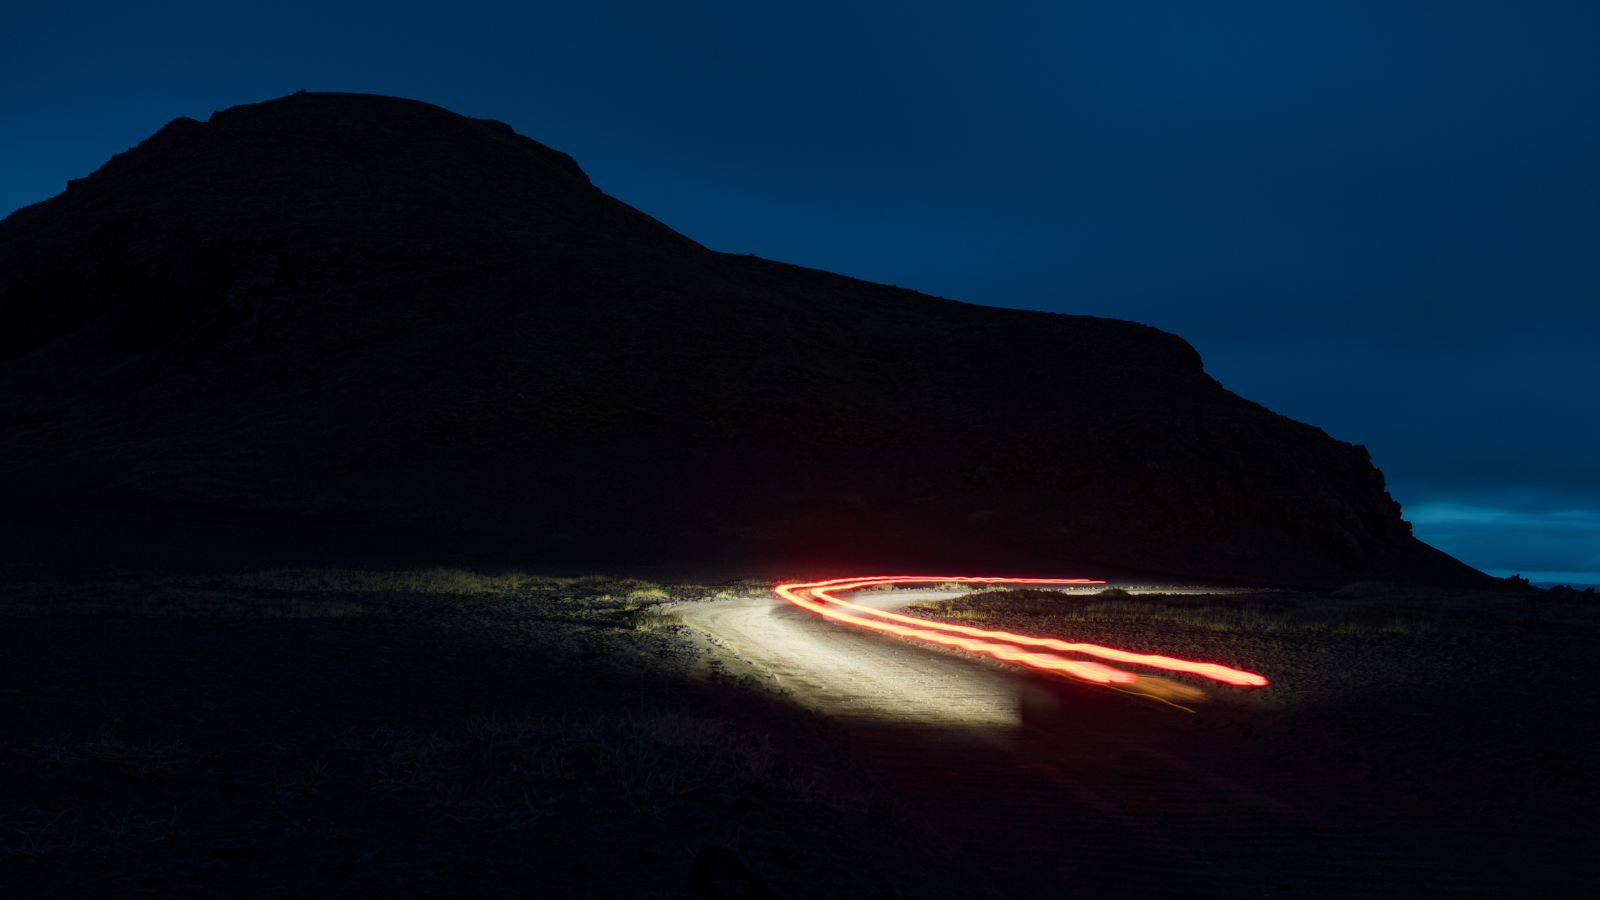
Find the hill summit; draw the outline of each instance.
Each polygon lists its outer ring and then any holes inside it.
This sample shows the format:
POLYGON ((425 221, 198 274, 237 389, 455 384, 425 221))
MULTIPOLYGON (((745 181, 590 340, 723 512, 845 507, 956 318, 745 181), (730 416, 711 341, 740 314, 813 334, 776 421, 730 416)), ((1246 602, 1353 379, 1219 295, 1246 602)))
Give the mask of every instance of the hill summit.
POLYGON ((408 533, 469 535, 545 557, 620 562, 738 558, 790 569, 833 565, 960 570, 1005 565, 1055 571, 1086 564, 1278 584, 1331 585, 1366 577, 1463 582, 1485 577, 1415 539, 1365 451, 1233 395, 1205 373, 1199 355, 1179 337, 1129 321, 982 307, 702 246, 596 189, 573 159, 492 120, 471 119, 425 103, 379 96, 305 92, 215 113, 206 123, 182 117, 55 197, 0 221, 0 490, 10 497, 168 504, 379 525, 408 533))

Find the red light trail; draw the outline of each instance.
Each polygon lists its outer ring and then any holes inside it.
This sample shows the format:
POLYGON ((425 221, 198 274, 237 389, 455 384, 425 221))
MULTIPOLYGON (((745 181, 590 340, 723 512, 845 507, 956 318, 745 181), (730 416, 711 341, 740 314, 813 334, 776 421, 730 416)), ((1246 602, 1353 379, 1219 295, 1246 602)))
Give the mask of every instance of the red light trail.
POLYGON ((1258 687, 1269 683, 1263 676, 1219 665, 1127 651, 1091 644, 1069 642, 927 620, 863 606, 838 598, 834 593, 878 585, 959 583, 1053 585, 1084 585, 1105 583, 1086 579, 1049 579, 947 576, 866 576, 776 585, 775 592, 793 604, 839 622, 978 653, 1103 684, 1125 684, 1138 680, 1135 674, 1097 662, 1065 658, 1056 654, 1031 651, 1023 647, 1037 647, 1196 675, 1231 684, 1258 687))

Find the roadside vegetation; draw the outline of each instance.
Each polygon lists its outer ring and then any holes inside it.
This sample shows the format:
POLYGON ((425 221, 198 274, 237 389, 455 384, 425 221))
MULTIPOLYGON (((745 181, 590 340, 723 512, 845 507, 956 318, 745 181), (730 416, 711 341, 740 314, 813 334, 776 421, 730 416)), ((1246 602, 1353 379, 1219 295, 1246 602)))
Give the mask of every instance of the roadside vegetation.
POLYGON ((752 581, 718 585, 663 585, 645 581, 594 576, 563 578, 532 575, 524 572, 484 573, 450 567, 399 571, 372 571, 333 569, 297 569, 214 576, 149 573, 112 573, 72 579, 0 582, 0 617, 66 614, 152 616, 207 616, 277 618, 349 617, 366 614, 373 600, 381 595, 389 599, 426 596, 436 600, 576 599, 590 606, 613 606, 626 612, 644 611, 627 619, 623 626, 648 631, 676 624, 676 617, 651 613, 651 607, 683 601, 723 599, 767 590, 768 584, 752 581))
POLYGON ((685 632, 677 611, 685 604, 765 593, 766 583, 678 584, 600 577, 559 578, 438 568, 389 572, 307 569, 216 575, 11 567, 0 576, 0 708, 8 727, 0 742, 0 863, 19 895, 121 896, 153 884, 196 896, 233 895, 242 884, 313 884, 316 893, 433 896, 443 886, 492 897, 541 891, 626 897, 753 896, 884 897, 887 883, 920 884, 923 872, 890 873, 892 829, 874 786, 849 766, 833 730, 731 680, 685 632))

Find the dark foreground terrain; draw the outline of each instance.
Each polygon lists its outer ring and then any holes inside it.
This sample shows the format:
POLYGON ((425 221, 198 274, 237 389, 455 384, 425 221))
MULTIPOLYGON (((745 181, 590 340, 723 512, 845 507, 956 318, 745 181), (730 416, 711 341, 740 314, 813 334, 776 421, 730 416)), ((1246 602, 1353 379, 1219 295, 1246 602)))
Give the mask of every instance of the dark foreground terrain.
MULTIPOLYGON (((1175 676, 1169 702, 1189 705, 1193 714, 1170 710, 1157 733, 1122 725, 1109 730, 1125 741, 1112 749, 1145 785, 1187 770, 1203 779, 1232 771, 1230 791, 1242 810, 1258 803, 1260 817, 1312 829, 1312 842, 1326 841, 1320 860, 1274 858, 1260 845, 1223 839, 1241 870, 1284 871, 1283 896, 1369 896, 1339 885, 1360 880, 1347 864, 1364 856, 1396 884, 1392 896, 1583 896, 1600 884, 1593 848, 1600 845, 1594 814, 1600 794, 1600 609, 1591 593, 1473 592, 1359 583, 1329 595, 1286 592, 1201 595, 1064 596, 1040 591, 994 591, 924 606, 921 614, 966 624, 1224 663, 1267 675, 1273 682, 1263 690, 1219 689, 1193 677, 1175 676), (1364 831, 1373 845, 1341 861, 1338 843, 1364 831)), ((1063 726, 1058 712, 1043 717, 1063 726)), ((1181 834, 1181 815, 1169 824, 1181 834)))
MULTIPOLYGON (((491 579, 443 570, 407 577, 321 572, 223 578, 31 571, 12 567, 0 621, 0 860, 10 896, 655 896, 935 896, 942 889, 928 850, 898 833, 822 727, 740 691, 689 677, 700 657, 693 642, 664 630, 638 607, 666 600, 661 589, 631 581, 491 579)), ((710 590, 675 588, 676 598, 712 596, 710 590)))
POLYGON ((1400 599, 1371 584, 1337 597, 1288 593, 1177 598, 1071 598, 999 592, 923 613, 1215 659, 1267 672, 1274 685, 1256 693, 1217 691, 1190 709, 1059 680, 1031 680, 1022 733, 996 740, 836 725, 788 707, 673 621, 675 605, 750 594, 762 584, 685 585, 599 578, 558 579, 441 569, 378 573, 323 568, 226 575, 7 565, 0 600, 0 863, 9 896, 604 897, 1583 897, 1595 883, 1597 610, 1580 597, 1458 595, 1400 599))

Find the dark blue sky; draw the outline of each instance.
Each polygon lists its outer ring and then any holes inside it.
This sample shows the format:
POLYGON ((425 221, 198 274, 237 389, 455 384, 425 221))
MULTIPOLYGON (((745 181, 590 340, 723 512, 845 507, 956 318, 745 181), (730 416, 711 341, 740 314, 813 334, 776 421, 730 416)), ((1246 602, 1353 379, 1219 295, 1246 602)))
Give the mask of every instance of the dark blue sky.
POLYGON ((1237 393, 1369 449, 1422 537, 1489 572, 1600 583, 1600 25, 1600 2, 1358 2, 1224 2, 627 2, 153 2, 142 4, 60 1, 0 7, 0 214, 50 196, 170 120, 307 89, 368 92, 422 99, 468 115, 496 118, 575 156, 601 188, 714 249, 758 254, 970 302, 1134 319, 1183 335, 1204 355, 1208 371, 1237 393))

